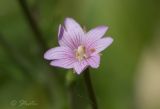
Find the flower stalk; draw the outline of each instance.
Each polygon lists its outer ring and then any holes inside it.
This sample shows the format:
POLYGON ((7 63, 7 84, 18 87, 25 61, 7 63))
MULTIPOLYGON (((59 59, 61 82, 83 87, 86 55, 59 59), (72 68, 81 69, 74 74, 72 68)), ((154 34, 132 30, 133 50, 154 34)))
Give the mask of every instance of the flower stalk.
POLYGON ((87 68, 84 72, 84 76, 83 74, 84 78, 85 84, 88 92, 89 98, 91 102, 92 109, 98 109, 98 106, 95 94, 93 88, 90 76, 89 68, 87 68))
POLYGON ((77 97, 75 95, 75 84, 77 80, 75 79, 77 79, 75 73, 74 74, 72 70, 70 70, 67 72, 66 79, 66 84, 68 88, 69 101, 69 105, 70 109, 76 109, 77 108, 76 101, 77 97))
POLYGON ((38 27, 37 23, 34 18, 32 14, 29 9, 29 7, 26 1, 27 0, 18 0, 19 4, 21 7, 24 14, 26 18, 27 19, 32 31, 33 31, 35 38, 37 41, 37 42, 39 45, 43 50, 43 51, 47 49, 47 45, 44 40, 41 32, 38 27))

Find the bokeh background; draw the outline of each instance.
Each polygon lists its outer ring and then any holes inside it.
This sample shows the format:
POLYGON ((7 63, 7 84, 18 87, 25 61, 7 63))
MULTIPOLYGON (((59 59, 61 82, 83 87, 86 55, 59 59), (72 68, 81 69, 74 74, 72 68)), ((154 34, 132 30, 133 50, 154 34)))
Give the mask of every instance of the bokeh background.
POLYGON ((99 25, 105 25, 110 26, 106 36, 112 36, 114 39, 114 43, 107 49, 103 53, 100 68, 91 70, 91 74, 92 80, 99 106, 99 109, 160 109, 160 0, 0 0, 0 109, 79 109, 91 109, 89 105, 90 101, 88 98, 82 75, 78 76, 72 85, 68 82, 68 70, 51 67, 49 65, 43 58, 44 51, 50 48, 58 45, 57 41, 58 25, 67 17, 71 17, 77 20, 82 26, 86 26, 87 30, 88 30, 99 25), (28 18, 24 7, 26 4, 35 23, 30 23, 30 18, 28 18))

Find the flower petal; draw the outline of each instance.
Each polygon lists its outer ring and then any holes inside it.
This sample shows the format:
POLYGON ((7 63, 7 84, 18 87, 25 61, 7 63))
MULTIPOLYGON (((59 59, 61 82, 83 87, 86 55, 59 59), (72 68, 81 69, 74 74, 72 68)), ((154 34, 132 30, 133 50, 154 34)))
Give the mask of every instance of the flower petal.
POLYGON ((61 59, 55 60, 50 63, 50 65, 54 66, 68 69, 73 68, 73 66, 76 61, 74 58, 64 58, 66 59, 61 59))
POLYGON ((75 45, 75 42, 72 38, 66 31, 65 28, 62 36, 61 34, 59 37, 59 45, 62 46, 68 47, 72 49, 76 49, 77 45, 75 45))
POLYGON ((89 31, 86 35, 86 43, 89 47, 90 45, 91 44, 98 40, 102 37, 103 37, 105 33, 108 29, 108 27, 104 26, 101 26, 97 27, 89 31))
POLYGON ((69 57, 72 58, 74 57, 74 54, 72 50, 68 47, 54 47, 56 48, 52 48, 47 51, 44 55, 44 58, 48 60, 60 59, 69 58, 69 57))
POLYGON ((94 48, 95 49, 95 53, 94 51, 93 55, 99 53, 109 46, 109 44, 110 46, 113 41, 113 38, 109 37, 104 38, 100 39, 91 45, 90 48, 94 48))
POLYGON ((73 19, 71 18, 66 18, 64 23, 66 31, 66 34, 65 33, 64 37, 67 36, 66 37, 74 46, 76 48, 81 44, 84 36, 84 32, 80 25, 73 19))
POLYGON ((70 36, 69 35, 66 31, 64 27, 61 25, 59 25, 58 38, 58 39, 60 46, 66 46, 72 49, 76 49, 75 48, 73 41, 72 41, 70 36))
POLYGON ((100 56, 101 55, 97 54, 93 56, 88 59, 87 60, 87 61, 92 68, 98 68, 100 64, 100 56))
POLYGON ((64 28, 60 23, 59 27, 58 36, 58 40, 61 40, 63 36, 64 32, 64 28))
POLYGON ((66 30, 68 31, 72 31, 73 33, 72 35, 78 34, 76 35, 80 34, 78 35, 83 35, 84 33, 83 29, 81 27, 74 19, 70 18, 66 18, 64 22, 66 30), (74 32, 75 32, 76 33, 74 33, 74 32))
POLYGON ((84 59, 83 61, 79 61, 74 64, 74 69, 78 75, 79 74, 80 74, 87 68, 88 64, 84 59))

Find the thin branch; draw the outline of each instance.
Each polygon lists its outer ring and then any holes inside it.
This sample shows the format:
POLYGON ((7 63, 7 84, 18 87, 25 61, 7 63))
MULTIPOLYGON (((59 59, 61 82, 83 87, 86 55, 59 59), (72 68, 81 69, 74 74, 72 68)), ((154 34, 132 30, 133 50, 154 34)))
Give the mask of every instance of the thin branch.
POLYGON ((69 97, 70 101, 69 99, 70 103, 70 109, 76 109, 77 107, 77 103, 76 105, 77 102, 76 101, 77 97, 75 93, 75 81, 71 82, 68 86, 69 97))
POLYGON ((82 76, 84 76, 84 80, 88 91, 89 97, 89 98, 91 101, 91 103, 92 109, 98 109, 98 107, 95 95, 92 84, 89 71, 89 68, 88 68, 84 71, 84 75, 82 76))
POLYGON ((43 51, 47 49, 47 46, 44 40, 43 41, 43 36, 38 27, 37 23, 32 15, 32 14, 29 9, 29 5, 28 7, 26 0, 18 0, 21 7, 23 11, 25 16, 26 16, 26 20, 27 19, 34 34, 35 38, 40 46, 43 50, 43 51))
MULTIPOLYGON (((18 0, 19 4, 21 7, 24 14, 26 18, 26 20, 28 20, 30 27, 34 34, 36 40, 39 46, 42 50, 43 52, 48 49, 47 44, 45 42, 43 38, 43 36, 39 28, 37 23, 32 14, 30 11, 29 7, 27 3, 27 0, 18 0)), ((53 95, 54 97, 52 89, 53 88, 51 84, 53 84, 49 81, 54 78, 54 82, 58 83, 59 87, 60 85, 60 77, 58 73, 54 73, 56 72, 56 69, 52 67, 53 68, 49 67, 51 70, 52 68, 52 73, 50 73, 52 76, 46 74, 49 79, 50 80, 46 81, 46 85, 47 83, 45 90, 46 88, 47 96, 48 96, 50 101, 53 102, 54 98, 53 95)))

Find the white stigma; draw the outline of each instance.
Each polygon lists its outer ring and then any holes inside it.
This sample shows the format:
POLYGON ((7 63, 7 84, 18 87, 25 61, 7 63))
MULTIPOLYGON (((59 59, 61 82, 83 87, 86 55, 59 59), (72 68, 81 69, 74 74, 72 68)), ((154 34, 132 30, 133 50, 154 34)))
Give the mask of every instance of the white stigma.
POLYGON ((76 58, 80 61, 81 61, 85 58, 87 58, 86 51, 85 47, 82 45, 80 45, 76 51, 76 58))

